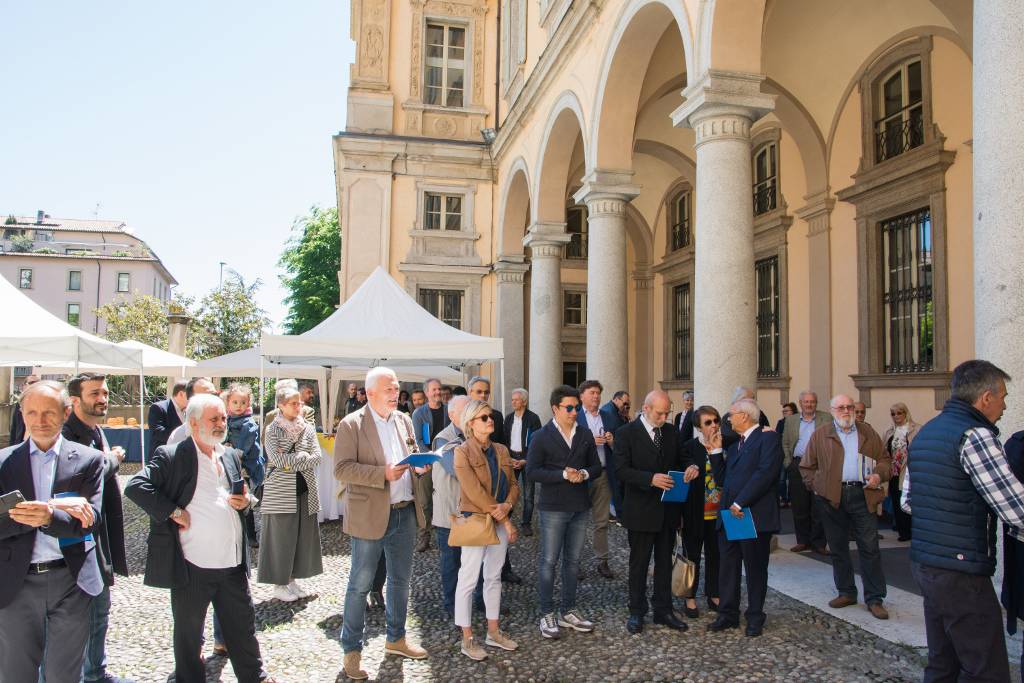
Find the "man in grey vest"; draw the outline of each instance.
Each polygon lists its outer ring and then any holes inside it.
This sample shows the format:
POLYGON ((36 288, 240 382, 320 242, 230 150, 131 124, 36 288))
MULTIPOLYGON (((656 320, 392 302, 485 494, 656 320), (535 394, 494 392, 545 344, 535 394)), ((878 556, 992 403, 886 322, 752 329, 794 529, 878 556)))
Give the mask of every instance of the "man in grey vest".
POLYGON ((996 565, 996 516, 1005 523, 1012 537, 1024 541, 1024 485, 1012 473, 995 425, 1004 413, 1009 375, 986 360, 966 361, 953 370, 951 398, 938 416, 923 426, 909 448, 909 467, 914 477, 908 494, 913 511, 912 570, 923 592, 928 654, 924 682, 955 680, 1010 681, 1007 651, 1002 630, 1002 612, 991 581, 996 565))

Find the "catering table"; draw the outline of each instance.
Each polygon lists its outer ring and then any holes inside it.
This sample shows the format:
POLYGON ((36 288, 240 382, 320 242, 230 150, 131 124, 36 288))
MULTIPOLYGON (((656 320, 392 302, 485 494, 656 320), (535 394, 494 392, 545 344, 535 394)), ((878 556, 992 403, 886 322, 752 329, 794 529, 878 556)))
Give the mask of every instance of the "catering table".
POLYGON ((317 435, 323 458, 317 468, 317 486, 321 509, 318 517, 318 521, 333 520, 337 519, 343 515, 342 502, 338 495, 339 484, 334 474, 334 455, 335 437, 318 433, 317 435))
MULTIPOLYGON (((102 430, 110 446, 121 446, 126 452, 125 462, 136 462, 141 463, 143 459, 143 452, 139 437, 140 427, 136 426, 111 426, 103 425, 102 430)), ((148 427, 145 431, 145 445, 147 452, 150 446, 151 433, 148 427)))

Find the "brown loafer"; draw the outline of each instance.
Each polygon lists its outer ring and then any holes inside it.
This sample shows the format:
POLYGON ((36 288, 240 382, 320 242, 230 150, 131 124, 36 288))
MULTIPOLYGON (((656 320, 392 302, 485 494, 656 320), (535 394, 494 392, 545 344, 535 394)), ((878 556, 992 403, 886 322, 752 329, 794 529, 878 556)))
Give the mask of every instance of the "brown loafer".
POLYGON ((820 555, 826 556, 830 554, 828 550, 827 546, 816 546, 811 548, 814 552, 820 555))
POLYGON ((397 655, 411 659, 425 659, 428 655, 427 651, 422 648, 410 643, 404 637, 394 642, 386 641, 384 649, 385 654, 397 655))
POLYGON ((214 646, 212 651, 214 655, 221 657, 228 657, 228 651, 225 645, 218 643, 217 642, 214 646))
POLYGON ((828 605, 833 608, 842 608, 854 605, 858 602, 855 599, 845 595, 840 595, 829 601, 828 605))
POLYGON ((790 551, 797 553, 804 552, 810 549, 810 545, 799 543, 790 548, 790 551))
POLYGON ((889 615, 887 611, 881 603, 870 603, 867 607, 871 614, 876 618, 881 620, 885 620, 889 619, 889 615))
POLYGON ((348 678, 355 680, 364 680, 369 678, 368 673, 360 668, 361 656, 361 651, 351 651, 344 654, 343 663, 343 671, 348 678))

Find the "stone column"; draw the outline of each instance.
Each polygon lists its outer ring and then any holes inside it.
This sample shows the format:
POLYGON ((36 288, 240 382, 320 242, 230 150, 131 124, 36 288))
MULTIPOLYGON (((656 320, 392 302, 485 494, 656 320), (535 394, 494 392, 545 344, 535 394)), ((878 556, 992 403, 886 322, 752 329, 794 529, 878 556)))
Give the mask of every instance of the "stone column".
POLYGON ((536 223, 531 225, 523 242, 531 251, 530 345, 529 350, 529 376, 530 408, 545 422, 550 419, 551 411, 548 402, 551 390, 562 382, 561 325, 561 294, 560 269, 564 246, 571 238, 565 233, 565 223, 536 223))
MULTIPOLYGON (((169 313, 167 317, 168 325, 168 351, 177 355, 186 356, 186 338, 187 332, 191 319, 188 315, 176 313, 169 313)), ((168 377, 166 390, 169 398, 174 384, 179 378, 175 377, 168 377)))
POLYGON ((696 134, 696 215, 694 311, 694 386, 696 404, 712 404, 724 412, 736 385, 755 387, 757 370, 756 317, 750 129, 752 122, 774 107, 774 98, 760 93, 761 75, 709 72, 683 92, 686 102, 671 115, 676 127, 692 127, 696 134))
POLYGON ((524 287, 525 275, 529 268, 523 255, 504 255, 499 257, 493 268, 497 276, 497 308, 496 312, 497 332, 504 342, 504 368, 505 386, 501 384, 500 374, 495 375, 496 385, 495 396, 504 396, 506 407, 510 405, 510 391, 525 384, 525 324, 524 287))
POLYGON ((808 198, 810 203, 796 211, 797 215, 807 223, 809 279, 805 284, 808 288, 809 338, 809 387, 797 387, 796 392, 808 388, 816 392, 822 402, 832 394, 831 293, 830 266, 830 213, 836 201, 826 191, 808 198))
MULTIPOLYGON (((1020 342, 1024 325, 1024 261, 1019 257, 1024 251, 1024 233, 1020 226, 1020 198, 1024 192, 1024 129, 1019 122, 1020 103, 1024 101, 1024 52, 1019 41, 1024 30, 1024 6, 1017 0, 979 0, 974 3, 973 121, 973 230, 975 334, 975 357, 990 361, 1008 373, 1018 387, 1024 380, 1024 350, 1020 342)), ((1011 387, 1006 411, 1000 423, 1007 434, 1019 428, 1024 420, 1024 400, 1020 396, 1020 389, 1011 387)))
POLYGON ((626 248, 626 204, 639 194, 640 188, 629 183, 633 172, 596 170, 584 177, 584 184, 574 197, 577 202, 586 204, 588 209, 587 292, 587 379, 597 379, 603 384, 609 397, 615 391, 628 389, 628 356, 626 248))
MULTIPOLYGON (((655 354, 653 328, 654 313, 653 308, 653 275, 648 268, 633 270, 632 276, 635 292, 634 298, 636 327, 634 356, 636 365, 631 395, 635 397, 633 405, 640 405, 647 392, 655 388, 653 365, 655 354)), ((669 331, 665 331, 665 337, 668 338, 669 331)))

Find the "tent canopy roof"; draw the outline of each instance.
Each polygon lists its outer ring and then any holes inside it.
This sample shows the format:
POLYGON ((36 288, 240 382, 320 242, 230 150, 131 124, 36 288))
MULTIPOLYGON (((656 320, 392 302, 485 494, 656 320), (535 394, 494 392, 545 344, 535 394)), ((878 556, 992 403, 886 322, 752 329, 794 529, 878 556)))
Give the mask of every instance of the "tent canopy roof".
POLYGON ((439 363, 456 366, 470 365, 503 358, 503 339, 475 335, 453 328, 427 312, 381 268, 377 267, 355 293, 329 317, 314 328, 301 335, 262 335, 261 344, 264 357, 273 363, 332 366, 359 366, 381 364, 393 367, 421 366, 439 363))

